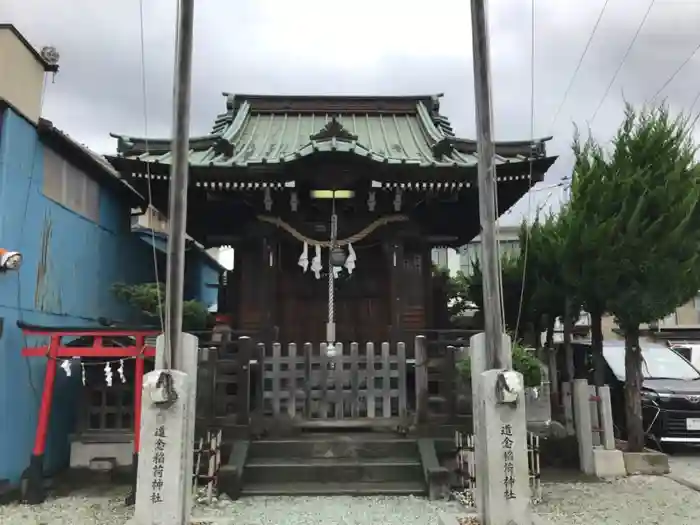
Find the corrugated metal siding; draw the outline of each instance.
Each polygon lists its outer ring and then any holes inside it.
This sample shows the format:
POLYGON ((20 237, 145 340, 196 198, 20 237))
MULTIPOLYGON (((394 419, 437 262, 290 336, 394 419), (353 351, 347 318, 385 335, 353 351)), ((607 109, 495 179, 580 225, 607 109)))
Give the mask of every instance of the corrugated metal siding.
MULTIPOLYGON (((8 111, 0 142, 0 246, 23 252, 24 260, 20 271, 0 274, 0 315, 4 320, 4 332, 0 338, 0 477, 17 482, 30 457, 45 366, 44 359, 25 359, 19 355, 24 342, 16 323, 20 315, 25 322, 50 325, 75 326, 94 325, 98 317, 128 321, 131 311, 110 292, 114 282, 142 282, 154 279, 152 253, 148 246, 129 233, 129 208, 104 188, 100 188, 100 224, 96 224, 53 202, 42 195, 43 171, 42 145, 37 141, 35 129, 24 120, 8 111)), ((59 370, 47 455, 47 468, 53 470, 67 464, 69 447, 68 436, 73 424, 75 400, 81 388, 79 377, 68 378, 59 370)))

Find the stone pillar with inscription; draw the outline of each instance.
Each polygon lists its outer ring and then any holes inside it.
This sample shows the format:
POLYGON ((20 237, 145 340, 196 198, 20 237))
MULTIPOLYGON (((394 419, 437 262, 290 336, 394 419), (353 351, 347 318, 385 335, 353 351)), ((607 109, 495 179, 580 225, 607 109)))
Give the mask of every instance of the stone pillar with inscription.
MULTIPOLYGON (((192 374, 177 370, 155 370, 144 377, 141 423, 141 451, 139 457, 134 515, 129 525, 189 525, 192 505, 192 468, 195 394, 196 380, 192 374)), ((183 348, 186 352, 197 352, 197 338, 184 333, 183 348)), ((191 369, 192 360, 186 360, 185 367, 191 369)), ((157 344, 163 344, 163 336, 159 336, 157 344)))
POLYGON ((480 374, 478 387, 474 389, 477 399, 474 404, 477 411, 474 415, 480 422, 481 439, 477 440, 478 454, 482 459, 479 465, 483 470, 477 481, 477 485, 481 483, 478 493, 477 509, 484 525, 531 525, 533 520, 530 505, 531 493, 529 478, 526 432, 525 395, 522 386, 522 375, 511 370, 486 370, 480 374))

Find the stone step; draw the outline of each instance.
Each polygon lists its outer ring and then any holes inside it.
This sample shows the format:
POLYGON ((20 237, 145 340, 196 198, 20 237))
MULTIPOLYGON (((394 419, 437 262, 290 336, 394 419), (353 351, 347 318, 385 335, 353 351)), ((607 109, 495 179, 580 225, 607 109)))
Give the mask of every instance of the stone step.
POLYGON ((338 495, 359 496, 382 495, 426 495, 426 488, 423 481, 395 481, 393 482, 355 482, 351 483, 331 482, 264 483, 246 484, 243 488, 241 495, 246 496, 317 496, 338 495))
POLYGON ((421 463, 418 458, 341 458, 257 458, 251 457, 245 466, 243 477, 243 486, 261 483, 299 483, 319 482, 332 483, 385 482, 418 481, 423 480, 423 472, 421 463))
POLYGON ((394 457, 405 458, 418 458, 418 450, 415 439, 403 439, 394 435, 385 436, 379 435, 327 435, 321 434, 306 436, 296 439, 264 440, 251 442, 249 454, 250 458, 377 458, 394 457))

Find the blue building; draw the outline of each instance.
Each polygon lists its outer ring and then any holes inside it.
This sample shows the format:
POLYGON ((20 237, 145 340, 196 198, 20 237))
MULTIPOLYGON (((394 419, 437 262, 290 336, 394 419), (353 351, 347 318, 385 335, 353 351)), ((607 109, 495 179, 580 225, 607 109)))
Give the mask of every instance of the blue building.
MULTIPOLYGON (((218 298, 218 289, 219 277, 226 269, 200 245, 192 239, 188 239, 186 243, 186 250, 185 259, 186 269, 183 296, 184 300, 196 300, 205 304, 210 311, 217 306, 218 298)), ((135 226, 131 231, 151 246, 155 247, 159 264, 159 275, 165 275, 165 256, 167 248, 167 235, 161 231, 143 227, 135 226)))
MULTIPOLYGON (((154 234, 158 245, 154 248, 151 234, 143 230, 131 231, 132 209, 145 207, 144 199, 124 182, 108 163, 42 119, 35 124, 5 100, 0 98, 0 247, 23 255, 20 269, 0 272, 0 480, 11 486, 17 483, 31 456, 46 359, 21 357, 23 346, 45 344, 40 341, 27 341, 17 326, 18 321, 36 325, 70 327, 96 326, 104 318, 118 322, 129 322, 135 313, 113 294, 113 283, 155 282, 155 260, 160 268, 159 278, 163 280, 165 264, 165 237, 161 234, 154 234)), ((79 377, 58 373, 45 464, 49 472, 67 465, 70 447, 69 436, 75 422, 75 400, 82 387, 79 377)), ((189 243, 185 298, 200 300, 210 306, 216 302, 216 285, 222 267, 194 243, 189 243)))
MULTIPOLYGON (((18 321, 39 325, 76 327, 96 325, 99 318, 128 320, 133 312, 113 295, 111 287, 114 282, 145 282, 154 280, 153 258, 148 246, 130 232, 130 210, 143 204, 143 199, 120 180, 105 162, 43 120, 36 125, 0 99, 0 247, 21 253, 23 259, 20 269, 0 273, 0 460, 0 479, 17 482, 30 457, 46 360, 40 358, 26 359, 21 356, 21 348, 28 344, 17 326, 18 321)), ((72 400, 81 384, 59 374, 45 463, 51 470, 66 463, 68 447, 67 437, 73 423, 72 400)))

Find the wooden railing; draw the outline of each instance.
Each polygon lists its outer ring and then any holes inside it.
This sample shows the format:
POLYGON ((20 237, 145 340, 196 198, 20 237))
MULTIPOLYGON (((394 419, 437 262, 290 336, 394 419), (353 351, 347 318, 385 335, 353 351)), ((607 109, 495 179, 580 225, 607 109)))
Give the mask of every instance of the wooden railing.
POLYGON ((422 330, 414 339, 414 349, 416 373, 416 401, 418 409, 416 420, 423 422, 453 422, 461 415, 458 409, 458 379, 456 366, 457 354, 463 349, 468 349, 470 337, 479 331, 453 329, 437 330, 422 330))
POLYGON ((197 420, 208 428, 246 427, 258 415, 270 418, 286 416, 316 419, 325 417, 312 407, 327 400, 318 397, 330 394, 348 399, 348 409, 334 404, 325 418, 341 419, 383 417, 383 410, 371 416, 373 402, 368 401, 368 395, 377 393, 376 387, 363 387, 371 380, 384 378, 384 368, 368 373, 367 366, 387 365, 392 384, 375 396, 383 408, 386 395, 393 399, 402 414, 413 412, 416 424, 455 423, 461 415, 458 408, 458 381, 456 362, 460 350, 468 348, 469 339, 474 332, 466 330, 423 330, 403 343, 391 344, 389 361, 385 364, 384 345, 380 343, 368 346, 350 343, 345 346, 345 351, 334 359, 325 359, 318 344, 281 345, 276 343, 266 345, 255 339, 255 335, 229 330, 219 333, 199 334, 202 357, 198 375, 197 420), (337 382, 323 391, 320 367, 335 360, 337 370, 344 370, 348 384, 339 386, 337 382), (358 400, 350 399, 357 394, 358 400))

